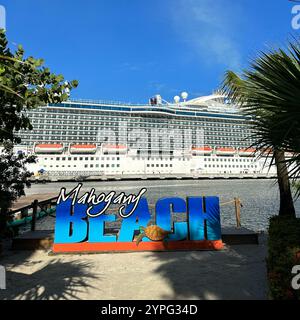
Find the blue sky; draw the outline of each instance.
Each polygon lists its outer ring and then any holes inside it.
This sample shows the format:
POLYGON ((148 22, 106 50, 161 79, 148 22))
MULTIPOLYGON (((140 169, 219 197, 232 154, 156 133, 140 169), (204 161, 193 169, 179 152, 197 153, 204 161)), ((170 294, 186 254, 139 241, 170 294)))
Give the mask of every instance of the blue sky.
POLYGON ((290 36, 296 34, 291 25, 292 16, 291 11, 294 4, 285 0, 87 0, 0 0, 0 4, 6 7, 7 33, 12 47, 22 43, 28 55, 44 59, 53 72, 62 73, 68 80, 77 79, 80 83, 79 87, 72 93, 72 97, 76 98, 118 100, 130 102, 146 102, 150 96, 159 93, 169 101, 183 90, 189 92, 191 98, 201 95, 209 94, 218 87, 225 71, 231 69, 237 71, 246 66, 259 50, 284 44, 290 36))

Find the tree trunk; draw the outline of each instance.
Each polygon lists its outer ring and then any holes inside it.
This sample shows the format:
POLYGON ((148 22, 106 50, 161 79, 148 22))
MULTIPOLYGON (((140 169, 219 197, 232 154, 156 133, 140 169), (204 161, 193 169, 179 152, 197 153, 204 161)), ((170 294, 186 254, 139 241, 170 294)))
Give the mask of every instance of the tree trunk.
POLYGON ((285 160, 285 156, 283 151, 275 150, 274 153, 275 162, 277 169, 278 182, 280 195, 280 206, 279 215, 282 216, 286 216, 295 217, 295 211, 293 199, 291 191, 288 170, 285 160))

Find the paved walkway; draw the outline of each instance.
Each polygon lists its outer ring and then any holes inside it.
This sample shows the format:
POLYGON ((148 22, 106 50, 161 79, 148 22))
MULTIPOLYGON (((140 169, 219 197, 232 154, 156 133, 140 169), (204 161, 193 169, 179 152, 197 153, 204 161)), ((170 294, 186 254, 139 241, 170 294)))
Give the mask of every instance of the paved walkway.
POLYGON ((266 252, 265 239, 261 239, 261 245, 232 246, 223 251, 218 252, 204 251, 200 252, 130 253, 67 255, 50 256, 45 252, 41 251, 31 252, 7 252, 5 256, 0 259, 0 264, 7 267, 7 290, 0 291, 0 299, 148 299, 267 299, 265 260, 266 252))

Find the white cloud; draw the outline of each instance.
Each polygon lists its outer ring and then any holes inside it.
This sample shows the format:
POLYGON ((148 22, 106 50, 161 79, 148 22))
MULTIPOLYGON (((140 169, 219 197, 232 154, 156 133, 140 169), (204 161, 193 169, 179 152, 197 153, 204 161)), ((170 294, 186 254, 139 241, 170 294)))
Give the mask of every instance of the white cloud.
POLYGON ((188 44, 204 62, 211 64, 217 63, 233 69, 239 68, 241 59, 238 43, 233 38, 234 33, 239 31, 239 27, 238 22, 241 15, 240 9, 236 2, 231 2, 219 0, 178 0, 175 5, 171 10, 171 17, 175 28, 182 40, 188 44))

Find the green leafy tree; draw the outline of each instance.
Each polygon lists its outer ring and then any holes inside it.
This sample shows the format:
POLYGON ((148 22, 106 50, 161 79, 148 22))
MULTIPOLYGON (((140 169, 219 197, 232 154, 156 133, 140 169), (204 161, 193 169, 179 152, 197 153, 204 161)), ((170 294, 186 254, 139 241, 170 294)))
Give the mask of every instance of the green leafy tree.
POLYGON ((28 178, 32 175, 27 169, 27 165, 35 161, 35 157, 22 154, 14 154, 13 150, 13 146, 21 142, 19 135, 19 130, 32 130, 32 126, 27 114, 28 111, 42 105, 49 103, 58 103, 68 99, 70 90, 78 86, 77 81, 66 82, 63 76, 51 73, 49 69, 45 67, 43 59, 36 59, 32 57, 25 57, 23 48, 20 45, 14 53, 9 48, 4 30, 0 30, 0 234, 5 228, 9 209, 13 201, 25 194, 25 187, 30 185, 28 178))
POLYGON ((275 164, 277 168, 277 172, 280 195, 280 206, 279 215, 286 216, 295 217, 295 210, 290 185, 290 178, 295 179, 299 177, 300 167, 300 114, 299 110, 300 92, 300 50, 298 44, 290 43, 289 47, 285 50, 280 49, 260 54, 257 59, 253 61, 249 69, 242 72, 241 76, 229 70, 226 74, 223 83, 223 90, 230 98, 242 108, 246 115, 250 116, 255 133, 253 137, 255 142, 251 147, 255 147, 260 155, 267 153, 268 156, 271 160, 271 165, 275 164), (285 159, 285 152, 289 152, 294 155, 289 159, 285 159))

